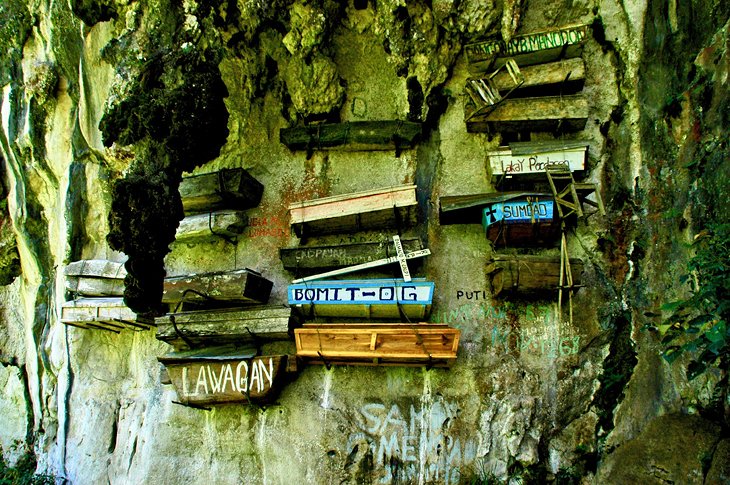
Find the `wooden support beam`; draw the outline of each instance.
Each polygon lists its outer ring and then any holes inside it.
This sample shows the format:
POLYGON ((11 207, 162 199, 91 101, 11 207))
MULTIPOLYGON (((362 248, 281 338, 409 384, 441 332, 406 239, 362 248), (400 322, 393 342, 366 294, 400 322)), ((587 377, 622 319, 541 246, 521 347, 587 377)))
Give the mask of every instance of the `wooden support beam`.
POLYGON ((155 325, 152 321, 138 316, 124 304, 123 298, 105 297, 107 298, 80 298, 63 303, 61 307, 61 322, 68 325, 84 328, 97 328, 119 332, 124 329, 145 330, 155 325))
POLYGON ((571 95, 569 96, 556 96, 529 98, 510 98, 497 105, 489 114, 470 117, 470 113, 466 113, 467 132, 496 132, 579 131, 583 129, 587 121, 589 107, 586 98, 581 95, 571 95))
POLYGON ((177 304, 182 300, 196 302, 204 302, 210 300, 219 300, 242 303, 266 303, 270 295, 273 283, 254 271, 246 268, 225 272, 219 272, 176 276, 165 278, 164 282, 162 299, 163 303, 177 304))
POLYGON ((248 224, 248 216, 242 211, 227 210, 219 211, 189 216, 185 217, 179 224, 176 234, 176 241, 187 241, 199 239, 210 239, 216 237, 232 238, 237 236, 242 233, 248 224))
POLYGON ((321 124, 298 127, 284 128, 280 130, 280 142, 293 150, 330 150, 334 149, 345 150, 395 150, 412 148, 420 138, 422 130, 421 123, 395 120, 386 120, 382 121, 363 121, 334 124, 321 124))
POLYGON ((262 197, 264 186, 242 168, 235 168, 231 169, 224 169, 217 172, 207 173, 189 176, 182 179, 179 190, 186 215, 211 211, 219 209, 232 209, 243 210, 258 206, 262 197))

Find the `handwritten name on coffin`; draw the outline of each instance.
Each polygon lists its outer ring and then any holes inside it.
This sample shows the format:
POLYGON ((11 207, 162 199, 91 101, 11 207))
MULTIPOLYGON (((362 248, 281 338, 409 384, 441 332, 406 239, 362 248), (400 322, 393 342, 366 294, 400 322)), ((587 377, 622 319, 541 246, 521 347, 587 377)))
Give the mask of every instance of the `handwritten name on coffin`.
POLYGON ((544 221, 552 221, 553 217, 554 201, 550 200, 534 201, 527 200, 523 201, 513 201, 494 204, 484 209, 483 223, 485 227, 496 223, 502 221, 506 223, 526 223, 544 221))
POLYGON ((250 399, 261 399, 267 396, 274 386, 282 365, 282 356, 272 356, 249 359, 222 361, 195 361, 184 363, 166 364, 170 376, 175 386, 181 401, 189 403, 244 402, 250 399))
POLYGON ((433 295, 434 284, 432 282, 418 281, 409 282, 388 280, 352 281, 322 281, 291 285, 288 289, 289 304, 395 304, 399 303, 412 304, 431 304, 433 295))

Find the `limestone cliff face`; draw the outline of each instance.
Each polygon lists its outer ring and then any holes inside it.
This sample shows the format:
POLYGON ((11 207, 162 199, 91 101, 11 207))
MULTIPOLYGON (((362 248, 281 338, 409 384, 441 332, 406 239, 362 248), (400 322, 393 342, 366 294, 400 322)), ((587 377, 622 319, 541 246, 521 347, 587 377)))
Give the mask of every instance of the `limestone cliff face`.
MULTIPOLYGON (((721 483, 728 479, 727 415, 714 413, 720 372, 688 381, 682 366, 664 362, 658 336, 648 330, 662 303, 683 291, 679 281, 689 255, 686 245, 709 222, 728 222, 728 5, 720 1, 665 2, 472 0, 266 1, 5 0, 0 7, 0 49, 2 192, 0 235, 0 442, 5 460, 13 463, 25 450, 36 454, 39 471, 73 483, 472 483, 472 479, 514 483, 620 483, 627 482, 721 483), (421 272, 436 284, 432 321, 448 322, 463 332, 457 361, 451 369, 308 366, 269 407, 222 405, 206 411, 176 405, 173 387, 161 383, 157 357, 170 350, 150 332, 78 330, 60 323, 60 306, 66 299, 62 267, 78 259, 127 260, 126 302, 138 312, 159 313, 162 276, 250 267, 275 282, 271 302, 284 303, 292 274, 282 268, 277 249, 299 243, 289 230, 287 208, 291 202, 407 183, 417 183, 421 222, 414 230, 432 251, 421 272), (590 140, 588 180, 599 185, 608 215, 591 217, 571 234, 569 252, 585 261, 584 287, 574 296, 572 322, 555 316, 555 299, 508 300, 491 297, 484 265, 494 250, 479 225, 438 225, 438 197, 492 191, 485 153, 510 140, 465 131, 466 43, 494 36, 501 38, 571 24, 591 25, 584 51, 589 120, 579 138, 590 140), (251 226, 234 245, 221 239, 191 245, 173 241, 182 210, 177 188, 183 173, 199 173, 242 166, 266 186, 261 204, 250 212, 251 226), (279 142, 279 129, 309 121, 422 120, 426 135, 416 148, 401 152, 292 152, 279 142)), ((375 237, 377 233, 325 237, 328 243, 375 237)), ((293 353, 293 342, 265 349, 293 353)), ((725 394, 719 408, 730 408, 725 394)))

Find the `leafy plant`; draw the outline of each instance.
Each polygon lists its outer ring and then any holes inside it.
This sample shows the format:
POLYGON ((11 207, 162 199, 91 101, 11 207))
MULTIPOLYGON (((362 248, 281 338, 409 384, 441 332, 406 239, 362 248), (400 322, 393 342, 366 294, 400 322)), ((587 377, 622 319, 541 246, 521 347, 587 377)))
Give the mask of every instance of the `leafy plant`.
POLYGON ((730 360, 730 329, 727 324, 730 319, 730 224, 716 224, 697 235, 693 244, 697 251, 688 264, 689 274, 683 275, 680 282, 690 284, 690 294, 687 298, 668 303, 662 306, 662 310, 671 314, 658 328, 663 337, 662 341, 667 347, 663 352, 663 356, 670 364, 686 352, 692 355, 688 368, 688 378, 693 379, 704 372, 709 368, 714 367, 727 371, 730 360))
POLYGON ((51 485, 55 484, 55 478, 50 475, 39 475, 35 474, 37 462, 35 457, 32 453, 28 452, 22 455, 14 467, 8 467, 0 453, 0 485, 51 485))

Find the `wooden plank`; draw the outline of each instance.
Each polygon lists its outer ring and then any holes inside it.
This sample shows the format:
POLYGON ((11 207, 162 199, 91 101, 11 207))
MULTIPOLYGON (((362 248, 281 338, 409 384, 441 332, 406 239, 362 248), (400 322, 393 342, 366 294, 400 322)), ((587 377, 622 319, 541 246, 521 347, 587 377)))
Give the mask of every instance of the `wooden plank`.
POLYGON ((156 318, 157 330, 156 338, 168 343, 179 349, 189 348, 188 342, 198 345, 222 345, 234 343, 238 345, 245 342, 252 342, 256 339, 271 340, 289 340, 291 330, 300 323, 298 314, 288 307, 280 306, 256 306, 256 307, 193 311, 172 313, 156 318), (180 333, 174 329, 173 319, 180 333))
POLYGON ((370 229, 382 229, 400 224, 405 227, 415 224, 417 212, 416 185, 399 186, 328 197, 295 203, 289 206, 290 222, 299 238, 309 234, 325 234, 343 232, 352 232, 370 229))
POLYGON ((181 403, 194 405, 232 403, 254 403, 271 402, 286 380, 287 355, 262 356, 246 359, 235 358, 225 359, 211 359, 207 360, 195 359, 187 360, 165 355, 157 359, 165 365, 181 403))
POLYGON ((315 281, 289 285, 288 290, 288 304, 301 308, 303 313, 325 317, 384 318, 399 318, 402 314, 411 319, 425 318, 430 312, 433 295, 434 283, 420 279, 415 279, 410 282, 394 279, 373 279, 369 280, 333 280, 315 281))
POLYGON ((549 166, 563 166, 574 172, 582 172, 585 168, 585 161, 589 142, 578 142, 579 146, 573 146, 556 141, 552 146, 541 143, 535 143, 533 150, 529 148, 530 143, 515 144, 520 147, 516 150, 513 146, 503 147, 495 151, 488 152, 489 167, 494 181, 516 177, 526 180, 546 180, 545 169, 549 166))
POLYGON ((243 211, 227 210, 218 211, 195 215, 185 217, 179 224, 176 234, 176 241, 187 241, 195 239, 209 239, 217 236, 232 238, 242 233, 248 224, 248 217, 243 211))
POLYGON ((164 278, 162 302, 176 304, 185 297, 185 301, 202 302, 213 300, 244 303, 266 303, 270 295, 273 283, 254 271, 247 268, 224 272, 219 272, 176 276, 164 278))
POLYGON ((494 107, 492 111, 485 115, 481 114, 471 117, 469 111, 465 112, 467 131, 472 132, 514 132, 537 131, 579 131, 584 128, 587 120, 589 108, 587 100, 583 95, 570 95, 568 96, 554 96, 527 98, 509 98, 494 107))
POLYGON ((72 262, 65 266, 64 271, 64 276, 82 276, 96 278, 123 279, 127 273, 123 262, 115 262, 107 260, 81 260, 72 262))
POLYGON ((327 327, 306 327, 295 329, 298 357, 323 360, 331 359, 345 362, 378 363, 382 358, 392 363, 400 361, 411 363, 420 362, 424 363, 435 360, 453 361, 456 357, 460 334, 460 330, 440 325, 419 324, 413 325, 403 324, 389 328, 360 326, 356 328, 346 323, 337 325, 333 323, 327 327))
MULTIPOLYGON (((559 257, 534 256, 530 255, 495 255, 492 261, 487 268, 487 273, 490 277, 493 295, 498 295, 503 292, 509 291, 526 295, 534 294, 540 295, 546 292, 558 290, 560 282, 560 274, 561 266, 559 257)), ((574 286, 579 286, 581 282, 581 277, 583 270, 583 261, 577 258, 570 258, 570 262, 574 286)))
POLYGON ((293 150, 329 150, 333 149, 346 150, 393 150, 411 148, 419 141, 422 130, 421 123, 395 120, 386 120, 382 121, 363 121, 334 124, 321 124, 298 127, 284 128, 280 130, 280 142, 293 150))
MULTIPOLYGON (((302 246, 295 248, 282 248, 279 252, 284 268, 291 271, 306 270, 317 270, 332 269, 347 266, 356 265, 393 256, 396 252, 392 241, 380 241, 363 243, 326 246, 302 246)), ((413 252, 423 249, 420 238, 401 238, 405 252, 413 252)))
POLYGON ((242 168, 234 168, 232 169, 224 169, 217 172, 207 173, 184 177, 180 185, 179 190, 186 215, 221 209, 234 209, 243 210, 258 206, 262 197, 264 186, 242 168))
MULTIPOLYGON (((524 78, 524 82, 513 94, 518 95, 519 91, 528 88, 556 84, 560 84, 567 81, 580 81, 585 79, 585 63, 580 57, 570 59, 566 59, 550 63, 520 67, 520 70, 524 78)), ((507 71, 501 71, 491 79, 499 91, 510 91, 514 86, 514 82, 507 71)))
POLYGON ((588 36, 588 25, 573 25, 564 27, 519 35, 514 37, 507 43, 500 39, 485 41, 465 45, 469 71, 475 74, 485 73, 490 69, 499 67, 505 63, 508 58, 514 59, 520 67, 536 64, 545 63, 562 58, 570 58, 579 56, 582 52, 583 45, 588 36))

